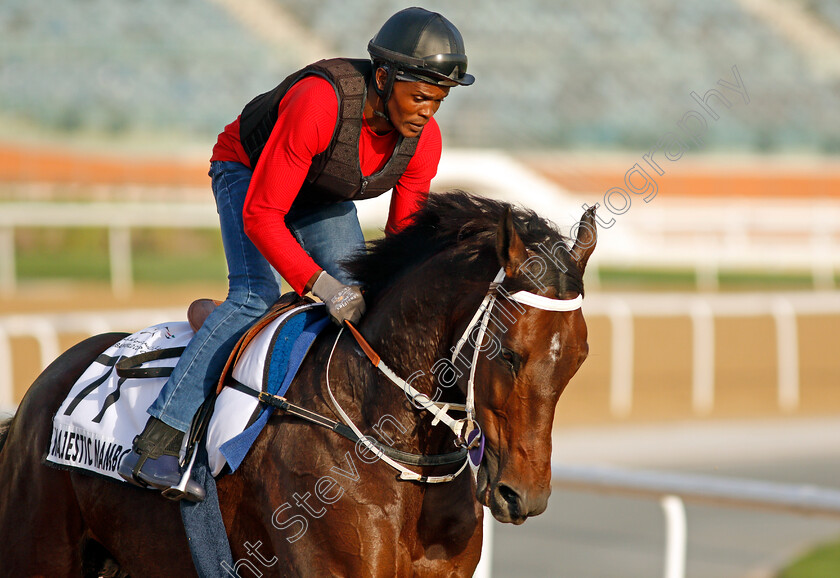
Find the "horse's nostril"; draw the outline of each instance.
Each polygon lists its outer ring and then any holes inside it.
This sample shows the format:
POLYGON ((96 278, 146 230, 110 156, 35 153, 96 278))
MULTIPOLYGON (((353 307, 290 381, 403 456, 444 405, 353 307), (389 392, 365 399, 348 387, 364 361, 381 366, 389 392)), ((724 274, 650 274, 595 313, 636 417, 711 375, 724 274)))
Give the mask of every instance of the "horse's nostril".
POLYGON ((508 504, 513 505, 518 505, 519 501, 519 497, 518 493, 507 485, 501 484, 498 489, 500 495, 508 504))

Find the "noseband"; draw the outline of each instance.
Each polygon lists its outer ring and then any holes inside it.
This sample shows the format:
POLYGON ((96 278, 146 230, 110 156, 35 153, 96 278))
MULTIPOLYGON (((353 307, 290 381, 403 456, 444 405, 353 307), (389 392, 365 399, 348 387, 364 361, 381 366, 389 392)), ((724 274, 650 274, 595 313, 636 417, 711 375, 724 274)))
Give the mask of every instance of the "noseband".
POLYGON ((505 278, 505 271, 502 267, 491 283, 485 296, 454 348, 451 360, 453 364, 474 327, 479 326, 477 339, 473 343, 474 350, 466 392, 466 402, 462 407, 458 404, 437 403, 395 374, 381 359, 353 325, 347 322, 347 326, 370 360, 390 381, 402 389, 415 403, 417 407, 427 410, 434 415, 432 426, 442 423, 451 429, 456 437, 455 444, 467 451, 467 457, 457 472, 442 476, 424 476, 401 465, 387 456, 382 449, 360 432, 334 398, 329 383, 329 368, 333 353, 344 329, 340 330, 329 357, 326 373, 327 391, 338 413, 347 426, 351 428, 369 451, 400 472, 398 479, 431 483, 448 482, 458 476, 468 463, 475 476, 483 457, 484 438, 479 425, 475 418, 474 382, 475 370, 492 311, 497 299, 497 293, 501 293, 505 298, 527 306, 554 312, 566 312, 580 309, 582 302, 581 294, 572 299, 554 299, 523 290, 510 294, 500 286, 505 278), (461 410, 466 413, 466 418, 455 420, 447 412, 451 409, 461 410))

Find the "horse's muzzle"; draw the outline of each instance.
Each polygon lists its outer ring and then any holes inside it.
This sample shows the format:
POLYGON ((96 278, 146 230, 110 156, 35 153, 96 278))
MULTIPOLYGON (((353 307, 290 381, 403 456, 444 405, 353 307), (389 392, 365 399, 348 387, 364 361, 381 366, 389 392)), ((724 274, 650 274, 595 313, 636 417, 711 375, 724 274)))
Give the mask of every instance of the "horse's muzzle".
POLYGON ((528 517, 538 515, 545 511, 550 493, 550 489, 546 491, 526 492, 500 482, 491 492, 489 506, 494 517, 501 522, 512 523, 516 525, 522 524, 528 517))
POLYGON ((476 496, 480 503, 490 508, 495 519, 504 523, 522 524, 528 517, 539 515, 545 511, 551 491, 549 487, 547 490, 534 489, 530 491, 508 483, 500 482, 493 484, 489 483, 486 468, 482 467, 478 474, 476 496))

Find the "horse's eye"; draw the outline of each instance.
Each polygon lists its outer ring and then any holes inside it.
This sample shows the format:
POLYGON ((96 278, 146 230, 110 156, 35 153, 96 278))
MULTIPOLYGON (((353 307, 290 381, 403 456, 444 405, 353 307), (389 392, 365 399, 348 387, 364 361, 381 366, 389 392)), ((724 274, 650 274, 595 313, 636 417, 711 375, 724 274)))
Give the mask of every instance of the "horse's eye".
POLYGON ((521 360, 521 358, 518 354, 507 348, 502 347, 499 353, 498 359, 507 366, 510 371, 515 374, 519 371, 521 360))

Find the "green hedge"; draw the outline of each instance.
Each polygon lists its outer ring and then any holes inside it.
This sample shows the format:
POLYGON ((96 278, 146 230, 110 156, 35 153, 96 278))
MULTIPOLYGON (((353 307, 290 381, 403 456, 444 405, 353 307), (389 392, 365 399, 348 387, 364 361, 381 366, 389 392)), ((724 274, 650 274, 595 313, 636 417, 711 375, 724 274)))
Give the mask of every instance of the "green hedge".
MULTIPOLYGON (((132 252, 134 279, 139 282, 176 283, 180 282, 224 280, 227 275, 223 250, 218 232, 210 230, 182 230, 140 229, 132 231, 132 252)), ((18 278, 24 280, 69 279, 107 282, 109 277, 108 235, 104 229, 63 229, 31 228, 16 231, 16 266, 18 278)), ((601 287, 608 290, 679 290, 690 291, 696 289, 695 274, 690 270, 629 270, 604 268, 599 272, 601 287)), ((801 274, 722 273, 718 283, 722 290, 767 290, 812 289, 811 276, 801 274)), ((382 235, 380 231, 365 231, 368 240, 382 235)))

